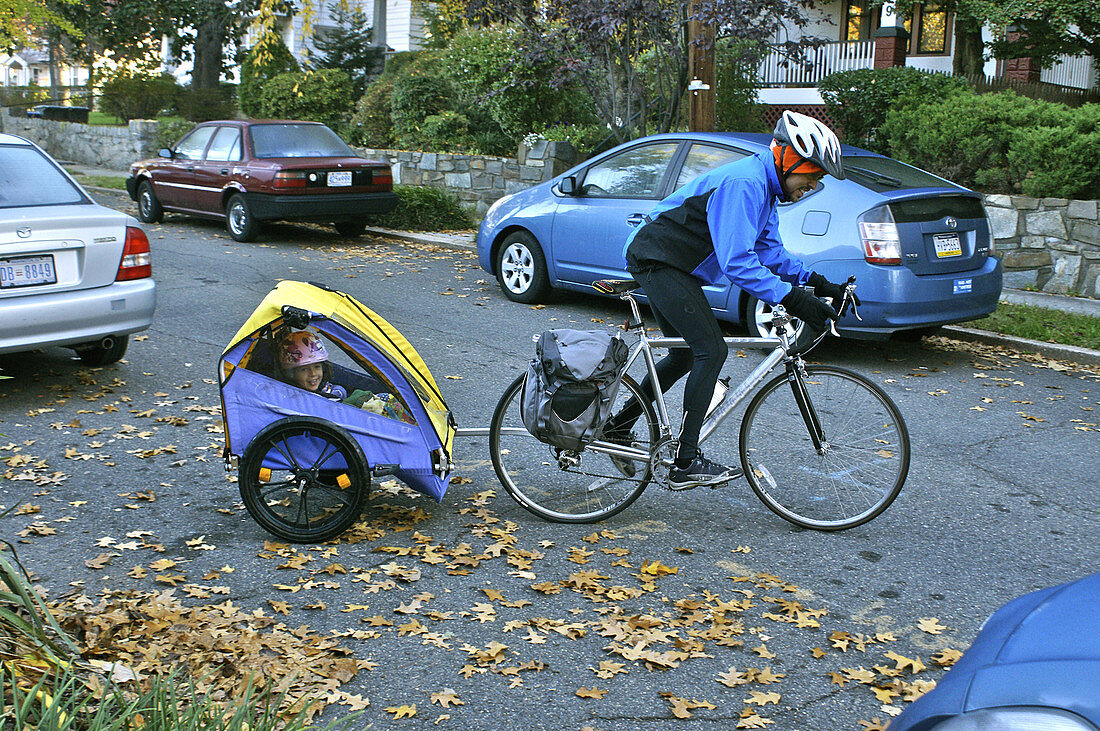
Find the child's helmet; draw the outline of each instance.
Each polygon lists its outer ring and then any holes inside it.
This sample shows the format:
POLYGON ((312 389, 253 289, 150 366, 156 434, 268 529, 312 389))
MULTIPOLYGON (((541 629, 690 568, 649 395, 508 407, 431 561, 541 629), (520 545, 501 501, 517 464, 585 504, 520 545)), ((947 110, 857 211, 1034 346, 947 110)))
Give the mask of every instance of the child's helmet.
POLYGON ((328 354, 322 340, 312 333, 305 331, 290 333, 279 345, 279 361, 282 367, 289 368, 328 361, 328 354))
MULTIPOLYGON (((840 142, 832 130, 821 122, 808 116, 787 110, 780 116, 772 136, 778 144, 791 146, 796 154, 836 178, 841 180, 845 177, 842 163, 840 142)), ((791 171, 799 166, 795 165, 791 171)))

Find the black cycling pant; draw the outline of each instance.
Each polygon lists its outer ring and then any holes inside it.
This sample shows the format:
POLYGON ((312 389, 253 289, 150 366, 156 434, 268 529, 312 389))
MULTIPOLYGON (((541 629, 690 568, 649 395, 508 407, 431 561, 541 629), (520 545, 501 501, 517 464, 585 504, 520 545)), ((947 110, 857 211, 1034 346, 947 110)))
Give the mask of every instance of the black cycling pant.
MULTIPOLYGON (((703 292, 701 283, 693 275, 662 265, 631 270, 633 277, 643 288, 660 329, 666 337, 683 338, 690 348, 671 348, 666 356, 655 365, 662 394, 687 373, 691 372, 685 385, 683 418, 678 456, 691 459, 697 450, 699 434, 720 372, 728 353, 720 326, 703 292)), ((631 400, 620 413, 612 418, 606 431, 631 425, 642 415, 641 407, 631 400)), ((656 398, 651 377, 647 374, 641 385, 642 392, 649 395, 652 402, 656 398)))

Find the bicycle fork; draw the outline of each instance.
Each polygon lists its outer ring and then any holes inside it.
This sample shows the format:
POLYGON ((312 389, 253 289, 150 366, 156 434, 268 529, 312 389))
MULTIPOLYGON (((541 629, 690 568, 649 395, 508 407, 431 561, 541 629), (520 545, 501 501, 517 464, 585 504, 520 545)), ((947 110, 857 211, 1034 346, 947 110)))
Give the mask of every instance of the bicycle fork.
POLYGON ((807 429, 815 451, 819 456, 827 453, 829 448, 820 419, 810 398, 804 379, 805 375, 801 358, 787 363, 787 379, 791 387, 793 396, 807 429))

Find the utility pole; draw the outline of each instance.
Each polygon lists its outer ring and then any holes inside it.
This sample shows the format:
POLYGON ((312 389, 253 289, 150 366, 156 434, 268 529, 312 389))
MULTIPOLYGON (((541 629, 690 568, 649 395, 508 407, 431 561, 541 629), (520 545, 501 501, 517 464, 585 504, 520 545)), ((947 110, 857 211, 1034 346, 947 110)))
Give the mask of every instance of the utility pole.
POLYGON ((715 70, 715 52, 714 43, 715 35, 713 21, 703 22, 695 19, 695 2, 690 2, 688 10, 689 16, 688 43, 689 72, 690 82, 688 88, 691 93, 689 112, 689 129, 694 132, 713 132, 716 128, 715 92, 716 81, 715 70))
POLYGON ((386 0, 374 0, 374 11, 372 17, 373 35, 374 45, 382 47, 384 53, 387 47, 387 41, 386 37, 387 31, 386 25, 387 15, 386 0))

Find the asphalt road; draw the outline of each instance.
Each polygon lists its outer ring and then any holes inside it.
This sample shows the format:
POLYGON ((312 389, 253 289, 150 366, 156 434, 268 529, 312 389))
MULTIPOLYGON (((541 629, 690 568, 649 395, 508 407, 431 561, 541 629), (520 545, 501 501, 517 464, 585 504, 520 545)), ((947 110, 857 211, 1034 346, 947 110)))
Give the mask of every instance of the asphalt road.
MULTIPOLYGON (((459 478, 440 505, 385 484, 345 540, 324 546, 277 546, 249 516, 222 464, 216 364, 222 348, 279 278, 320 281, 354 295, 398 327, 425 357, 462 427, 487 426, 497 397, 533 354, 532 334, 553 327, 595 327, 626 318, 620 302, 571 295, 538 309, 507 302, 470 254, 363 239, 353 243, 319 227, 276 225, 258 243, 237 244, 215 223, 171 215, 164 224, 148 226, 159 298, 156 322, 118 365, 89 371, 63 349, 0 358, 0 394, 0 505, 23 507, 0 520, 0 530, 49 596, 120 602, 132 592, 162 592, 160 602, 221 608, 187 613, 192 624, 210 628, 209 616, 282 621, 311 650, 265 651, 269 678, 296 666, 292 690, 310 676, 329 693, 321 720, 338 719, 369 698, 354 728, 696 729, 754 727, 756 713, 779 729, 861 729, 860 720, 888 719, 913 683, 942 676, 931 656, 946 648, 965 649, 988 614, 1013 596, 1089 574, 1100 565, 1100 517, 1094 496, 1100 455, 1100 379, 1095 371, 1060 363, 1034 363, 1008 352, 940 343, 834 344, 814 356, 867 374, 893 395, 908 422, 914 451, 908 482, 894 506, 870 524, 835 535, 797 529, 768 512, 744 484, 674 494, 652 487, 627 511, 598 526, 556 526, 526 513, 498 486, 483 439, 461 438, 455 447, 459 478), (355 658, 351 671, 316 671, 318 656, 355 658), (329 649, 318 636, 328 635, 345 650, 329 649), (929 667, 915 674, 909 658, 929 667)), ((236 626, 209 632, 238 655, 215 666, 228 678, 244 666, 245 632, 236 626)), ((155 646, 186 623, 178 613, 144 642, 155 646)), ((757 355, 726 363, 735 379, 757 355)), ((135 611, 119 623, 134 632, 146 616, 135 611)), ((132 211, 128 199, 103 193, 104 203, 132 211)), ((216 638, 185 654, 204 660, 216 638)))

